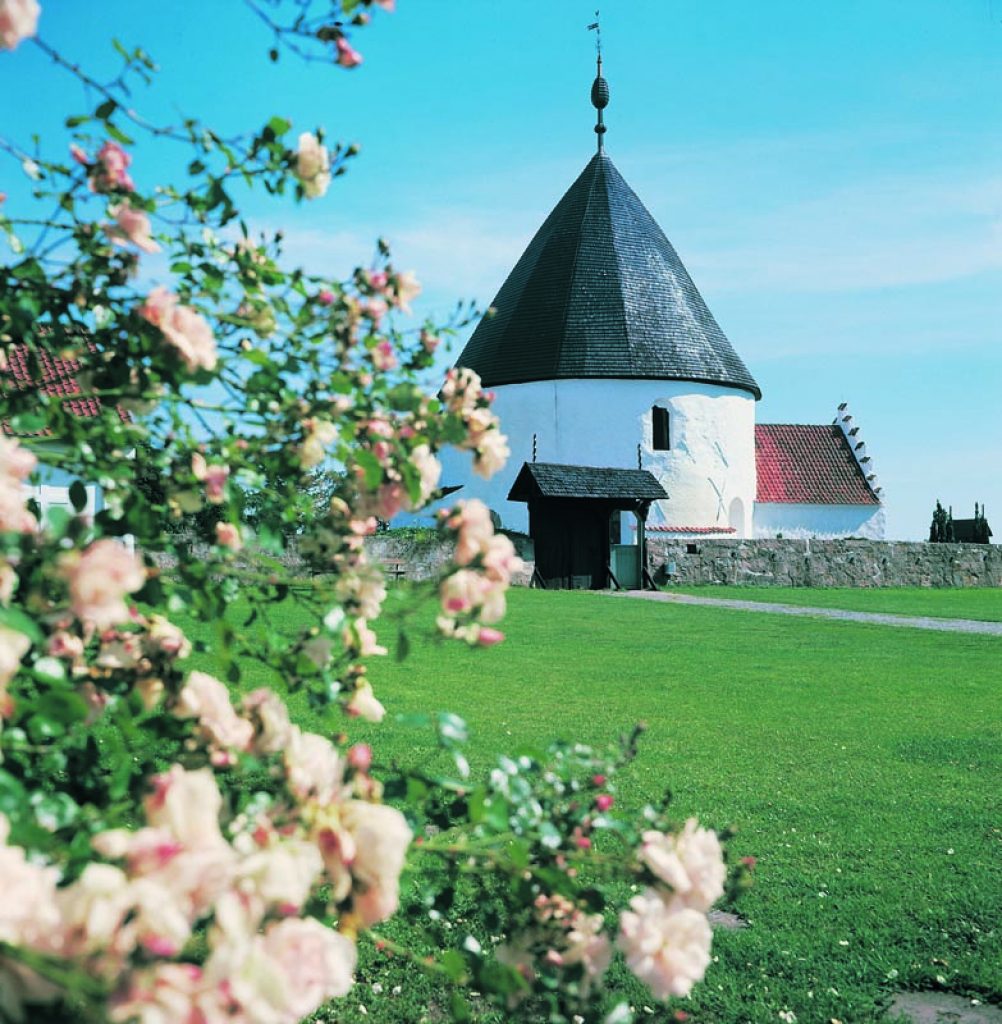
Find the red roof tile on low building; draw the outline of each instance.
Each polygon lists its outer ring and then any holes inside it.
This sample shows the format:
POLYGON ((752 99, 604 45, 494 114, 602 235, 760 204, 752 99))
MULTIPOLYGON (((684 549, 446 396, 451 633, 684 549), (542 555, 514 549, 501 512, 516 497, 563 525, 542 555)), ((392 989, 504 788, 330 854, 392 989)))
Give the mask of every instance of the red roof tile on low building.
POLYGON ((648 525, 646 529, 649 532, 704 535, 713 534, 732 534, 736 532, 736 528, 732 527, 710 526, 687 526, 665 525, 648 525))
MULTIPOLYGON (((81 389, 75 377, 81 367, 77 360, 55 356, 41 349, 34 350, 41 374, 39 380, 33 377, 30 370, 28 347, 19 343, 3 347, 2 353, 6 360, 6 367, 0 371, 0 393, 7 389, 8 382, 13 385, 12 390, 19 392, 36 391, 49 396, 65 396, 79 394, 81 389)), ((82 417, 99 416, 102 408, 100 399, 92 397, 84 397, 64 402, 65 408, 74 415, 82 417)), ((130 418, 127 411, 119 406, 117 410, 123 422, 128 422, 130 418)))
POLYGON ((756 424, 755 435, 758 503, 795 503, 829 505, 879 505, 880 501, 869 484, 841 428, 836 425, 756 424))

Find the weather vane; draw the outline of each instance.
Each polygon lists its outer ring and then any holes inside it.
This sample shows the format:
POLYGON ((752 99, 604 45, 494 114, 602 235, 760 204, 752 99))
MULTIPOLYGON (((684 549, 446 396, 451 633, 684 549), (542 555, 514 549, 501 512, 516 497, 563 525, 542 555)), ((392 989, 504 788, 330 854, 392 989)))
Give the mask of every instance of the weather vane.
POLYGON ((591 91, 591 101, 597 112, 597 123, 594 129, 596 133, 599 153, 603 152, 603 139, 606 129, 603 118, 603 112, 609 101, 609 90, 608 85, 602 74, 601 30, 598 9, 595 13, 596 20, 587 29, 596 31, 597 65, 596 77, 593 83, 591 91))
POLYGON ((596 31, 596 46, 599 62, 601 59, 601 39, 600 14, 599 10, 595 10, 595 17, 597 19, 586 28, 590 31, 592 30, 596 31))

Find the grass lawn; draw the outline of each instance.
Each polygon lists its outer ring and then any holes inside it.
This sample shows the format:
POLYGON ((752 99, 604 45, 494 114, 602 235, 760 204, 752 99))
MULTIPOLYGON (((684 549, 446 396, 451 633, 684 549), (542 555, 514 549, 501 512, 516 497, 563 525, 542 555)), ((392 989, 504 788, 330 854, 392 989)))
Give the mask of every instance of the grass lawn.
MULTIPOLYGON (((372 673, 378 695, 391 712, 381 727, 351 727, 352 738, 371 740, 380 759, 423 764, 437 755, 427 731, 390 722, 392 714, 448 709, 468 719, 474 771, 521 743, 563 736, 599 745, 640 719, 649 724, 639 759, 620 780, 616 800, 635 809, 671 786, 679 815, 695 813, 707 824, 738 826, 737 853, 758 857, 757 884, 736 907, 751 927, 715 936, 716 961, 685 1007, 693 1023, 776 1024, 780 1011, 792 1011, 800 1022, 871 1024, 897 988, 937 988, 1002 1002, 1002 696, 999 681, 1002 639, 641 602, 590 593, 512 592, 505 645, 480 652, 415 636, 408 661, 379 660, 372 673)), ((401 965, 377 995, 365 980, 365 957, 353 995, 317 1020, 442 1020, 429 984, 401 965)), ((956 597, 995 597, 985 592, 920 591, 881 609, 957 616, 956 597)), ((610 978, 638 1007, 656 1005, 620 969, 610 978)), ((896 597, 892 592, 856 592, 861 597, 896 597)), ((803 597, 840 592, 799 591, 803 597)), ((650 1020, 671 1019, 660 1009, 650 1020)))
POLYGON ((968 619, 987 621, 1002 621, 1002 588, 940 589, 916 588, 883 588, 875 589, 841 588, 748 587, 719 585, 668 587, 667 591, 699 596, 850 610, 920 616, 968 619))

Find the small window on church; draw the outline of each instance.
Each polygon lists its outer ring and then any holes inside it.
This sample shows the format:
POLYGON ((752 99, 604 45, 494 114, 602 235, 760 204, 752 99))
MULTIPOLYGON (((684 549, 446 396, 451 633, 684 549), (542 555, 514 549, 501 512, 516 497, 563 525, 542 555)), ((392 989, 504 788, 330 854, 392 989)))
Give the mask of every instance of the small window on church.
POLYGON ((669 411, 655 405, 652 410, 653 432, 653 441, 652 446, 654 450, 670 450, 669 411))

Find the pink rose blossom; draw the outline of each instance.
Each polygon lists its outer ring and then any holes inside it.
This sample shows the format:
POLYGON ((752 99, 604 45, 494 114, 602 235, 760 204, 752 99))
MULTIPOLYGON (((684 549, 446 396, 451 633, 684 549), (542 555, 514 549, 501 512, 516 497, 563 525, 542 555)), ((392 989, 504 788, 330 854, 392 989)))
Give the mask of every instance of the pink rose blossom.
POLYGON ((353 717, 360 717, 367 721, 375 723, 381 722, 385 714, 385 708, 376 698, 370 684, 365 682, 361 687, 357 688, 352 695, 346 708, 347 713, 353 717))
POLYGON ((421 286, 414 274, 408 271, 398 274, 394 279, 395 305, 404 313, 410 315, 411 311, 410 302, 418 296, 422 290, 421 286))
POLYGON ((16 674, 20 668, 21 660, 31 647, 31 641, 25 634, 0 625, 0 695, 5 687, 16 674))
POLYGON ((155 652, 161 652, 170 656, 183 659, 191 653, 191 645, 181 629, 167 620, 162 616, 153 614, 149 618, 145 640, 146 648, 155 652))
POLYGON ((442 470, 441 462, 432 454, 428 444, 420 444, 413 449, 410 454, 410 461, 412 465, 418 472, 420 480, 420 494, 417 502, 407 502, 409 508, 413 510, 424 505, 434 492, 438 485, 442 470))
POLYGON ((109 140, 104 143, 97 155, 96 162, 91 165, 89 180, 91 191, 105 193, 115 189, 134 191, 135 185, 127 170, 133 159, 118 143, 109 140))
POLYGON ((561 954, 563 967, 581 963, 585 971, 584 986, 604 975, 610 965, 612 954, 612 944, 603 932, 604 922, 602 914, 590 915, 577 911, 572 916, 566 938, 567 945, 561 954))
POLYGON ((523 562, 515 553, 514 546, 509 538, 503 535, 494 535, 483 545, 481 557, 485 573, 489 579, 498 583, 508 585, 514 572, 520 571, 523 567, 523 562))
POLYGON ((337 51, 337 56, 334 63, 345 68, 352 68, 360 65, 363 61, 362 55, 352 48, 348 42, 344 37, 338 37, 335 43, 337 51))
POLYGON ((498 630, 488 627, 481 627, 478 632, 477 643, 481 646, 487 647, 495 645, 504 641, 505 637, 504 633, 498 630))
POLYGON ((337 440, 338 434, 337 428, 330 421, 311 418, 303 422, 305 433, 304 440, 299 451, 299 459, 303 468, 311 468, 323 462, 327 455, 327 448, 337 440))
POLYGON ((180 355, 190 373, 202 368, 212 371, 217 363, 216 344, 209 326, 203 317, 188 307, 179 305, 176 296, 161 286, 153 290, 138 311, 139 315, 158 328, 180 355))
POLYGON ((286 705, 274 692, 266 688, 259 688, 246 695, 242 703, 243 710, 255 726, 254 750, 263 753, 274 753, 284 750, 291 740, 292 730, 286 705))
POLYGON ((56 903, 56 886, 59 876, 56 869, 28 861, 22 847, 7 845, 10 828, 8 819, 0 813, 0 942, 46 950, 56 939, 60 918, 56 903))
POLYGON ((11 600, 18 582, 17 574, 13 566, 3 561, 0 565, 0 605, 8 606, 11 600))
POLYGON ((396 0, 375 0, 376 5, 380 7, 388 13, 393 13, 395 9, 396 0))
POLYGON ((37 29, 37 22, 41 12, 40 4, 35 0, 0 0, 0 49, 14 50, 23 39, 35 36, 37 29))
POLYGON ((604 813, 612 807, 614 803, 614 798, 608 794, 599 794, 595 800, 596 807, 599 812, 604 813))
POLYGON ((407 495, 403 485, 398 482, 391 482, 380 485, 376 497, 376 512, 378 517, 387 523, 391 520, 405 507, 407 495))
POLYGON ((187 848, 198 849, 225 844, 219 829, 219 814, 222 807, 222 800, 211 769, 186 770, 175 764, 168 772, 157 776, 153 780, 154 791, 144 802, 147 820, 152 827, 164 829, 187 848))
POLYGON ((453 368, 447 372, 441 393, 449 411, 453 413, 468 415, 475 407, 481 395, 481 379, 475 371, 464 367, 453 368))
POLYGON ((298 911, 306 901, 324 866, 320 851, 315 843, 293 838, 274 843, 243 858, 237 871, 237 885, 243 894, 251 894, 267 906, 298 911))
POLYGON ((287 784, 294 796, 301 800, 314 799, 323 804, 331 802, 343 789, 343 766, 337 752, 329 740, 316 734, 304 732, 293 726, 284 752, 287 784))
POLYGON ((200 734, 209 745, 222 751, 248 750, 252 742, 254 733, 253 725, 237 714, 232 705, 227 686, 207 673, 192 671, 177 699, 175 714, 181 718, 194 718, 198 720, 200 734))
POLYGON ((357 617, 343 630, 342 637, 345 647, 356 650, 360 657, 387 655, 387 648, 378 644, 376 634, 368 625, 364 617, 357 617))
POLYGON ((486 591, 490 584, 483 576, 473 570, 462 569, 443 579, 439 589, 441 605, 444 611, 454 615, 471 613, 483 603, 486 591))
POLYGON ((317 295, 317 300, 321 305, 329 306, 333 304, 335 300, 335 296, 333 292, 328 289, 324 289, 317 295))
POLYGON ((115 218, 117 227, 109 231, 112 242, 117 245, 125 246, 130 242, 145 253, 155 253, 160 251, 160 246, 152 239, 150 220, 146 213, 133 207, 126 202, 110 208, 110 212, 115 218))
POLYGON ((399 900, 399 879, 412 834, 402 814, 394 808, 351 799, 343 805, 341 817, 343 827, 352 837, 354 849, 350 870, 357 888, 362 887, 354 896, 354 908, 367 927, 391 916, 396 912, 399 900))
POLYGON ((677 836, 650 830, 643 833, 638 857, 661 880, 668 884, 683 904, 704 913, 723 895, 726 872, 721 847, 715 832, 699 827, 696 818, 690 818, 677 836))
POLYGON ((27 533, 33 532, 37 527, 37 521, 25 506, 29 494, 24 482, 34 469, 37 463, 35 456, 15 440, 0 436, 0 531, 27 533))
POLYGON ((128 620, 130 613, 124 599, 125 595, 139 590, 145 584, 146 572, 139 558, 119 542, 109 539, 102 539, 93 543, 81 554, 72 553, 63 563, 68 576, 71 608, 79 619, 93 624, 100 630, 128 620))
MULTIPOLYGON (((206 965, 206 975, 224 983, 242 1013, 235 1019, 252 1024, 296 1024, 331 999, 345 995, 351 989, 357 956, 354 943, 314 919, 293 918, 270 925, 263 936, 256 936, 248 942, 241 937, 221 944, 206 965)), ((214 1021, 223 1017, 203 1018, 214 1021)))
POLYGON ((113 998, 110 1005, 110 1020, 117 1024, 167 1024, 172 1021, 181 1024, 198 1024, 225 1019, 224 1012, 220 999, 214 999, 204 982, 202 970, 197 965, 182 963, 164 963, 142 971, 134 971, 129 977, 129 985, 121 989, 113 998))
POLYGON ((486 506, 477 499, 459 502, 448 516, 447 525, 458 531, 457 546, 453 559, 456 564, 462 566, 467 565, 480 555, 494 534, 490 513, 486 506))
POLYGON ((239 528, 234 524, 223 522, 218 522, 215 527, 216 540, 219 545, 227 548, 235 552, 239 552, 243 546, 239 528))
POLYGON ((666 999, 671 996, 687 997, 695 984, 702 979, 710 962, 711 929, 705 915, 674 900, 670 901, 652 889, 647 890, 630 900, 630 910, 621 913, 619 944, 631 971, 650 988, 657 999, 666 999))
POLYGON ((296 165, 296 175, 300 182, 305 196, 309 199, 318 198, 325 194, 331 182, 330 157, 327 149, 314 134, 305 131, 299 137, 296 165))
MULTIPOLYGON (((89 863, 75 883, 59 891, 57 898, 63 931, 64 951, 73 957, 104 950, 114 943, 132 905, 127 877, 121 869, 107 864, 89 863)), ((127 953, 130 947, 120 948, 116 952, 127 953)))
POLYGON ((490 429, 482 436, 475 450, 473 467, 475 472, 484 479, 488 479, 504 467, 510 455, 510 450, 507 443, 507 437, 495 429, 490 429))
POLYGON ((196 479, 205 484, 206 498, 211 504, 221 504, 225 498, 225 486, 230 474, 229 466, 218 464, 208 464, 205 459, 200 453, 196 452, 192 457, 192 472, 196 479))
POLYGON ((358 771, 365 773, 368 772, 371 766, 373 755, 371 747, 367 744, 361 743, 354 745, 349 749, 347 759, 349 765, 358 771))
POLYGON ((360 313, 377 325, 386 314, 388 310, 388 305, 384 300, 376 298, 369 298, 359 305, 359 309, 360 313))

